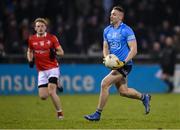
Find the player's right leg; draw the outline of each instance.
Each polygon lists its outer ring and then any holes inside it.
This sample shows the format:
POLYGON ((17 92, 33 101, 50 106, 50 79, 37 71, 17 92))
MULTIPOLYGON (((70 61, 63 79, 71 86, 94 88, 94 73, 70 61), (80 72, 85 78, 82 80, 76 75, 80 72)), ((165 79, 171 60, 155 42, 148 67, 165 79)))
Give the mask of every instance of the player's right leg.
POLYGON ((85 115, 84 118, 91 121, 99 121, 100 119, 101 113, 103 109, 107 102, 109 94, 109 89, 113 83, 117 82, 121 79, 121 75, 118 75, 118 72, 114 70, 113 70, 102 80, 101 85, 101 89, 99 99, 98 105, 97 109, 95 113, 89 115, 85 115))
POLYGON ((119 82, 122 77, 122 76, 117 74, 119 73, 115 70, 113 70, 102 80, 101 85, 101 89, 99 99, 98 106, 97 108, 101 110, 103 110, 104 106, 105 106, 108 99, 109 93, 109 89, 111 86, 113 84, 117 82, 119 82))
MULTIPOLYGON (((63 117, 62 108, 61 110, 60 100, 57 94, 56 93, 57 83, 57 79, 59 78, 54 77, 55 78, 51 77, 48 77, 47 75, 52 76, 52 74, 56 73, 54 74, 58 76, 57 77, 59 76, 59 73, 57 72, 52 73, 51 71, 55 71, 53 70, 46 70, 44 71, 40 71, 38 74, 38 82, 39 96, 42 100, 46 100, 48 97, 49 96, 50 96, 55 107, 57 111, 57 115, 58 119, 62 119, 63 117), (51 73, 51 75, 50 74, 48 73, 51 73)), ((56 70, 58 71, 58 69, 56 70)))
POLYGON ((49 96, 47 86, 49 85, 47 84, 43 84, 38 86, 39 92, 39 96, 42 100, 46 100, 48 97, 49 96))
POLYGON ((48 81, 46 75, 44 71, 40 71, 38 74, 38 88, 39 96, 42 100, 46 100, 48 97, 49 96, 47 86, 48 88, 48 81))

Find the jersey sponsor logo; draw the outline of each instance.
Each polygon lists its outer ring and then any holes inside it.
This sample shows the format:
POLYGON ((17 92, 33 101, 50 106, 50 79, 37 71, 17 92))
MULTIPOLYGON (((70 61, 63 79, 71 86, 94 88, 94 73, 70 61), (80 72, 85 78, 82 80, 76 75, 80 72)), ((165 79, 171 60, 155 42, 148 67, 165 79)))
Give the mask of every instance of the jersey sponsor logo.
POLYGON ((35 50, 35 53, 41 54, 46 53, 49 51, 47 50, 35 50))
POLYGON ((110 43, 111 48, 116 49, 120 49, 121 48, 121 44, 118 42, 114 42, 110 43))

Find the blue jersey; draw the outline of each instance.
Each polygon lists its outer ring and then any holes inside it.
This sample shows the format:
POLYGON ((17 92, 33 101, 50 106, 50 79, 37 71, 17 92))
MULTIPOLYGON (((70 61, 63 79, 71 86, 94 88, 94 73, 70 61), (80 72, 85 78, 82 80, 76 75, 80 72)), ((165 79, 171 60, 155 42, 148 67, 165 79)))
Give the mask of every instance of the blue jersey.
MULTIPOLYGON (((130 50, 129 46, 128 45, 128 41, 135 40, 136 40, 135 35, 133 31, 130 27, 123 23, 122 22, 118 28, 114 28, 114 26, 112 25, 107 26, 104 30, 104 35, 103 33, 104 41, 106 41, 108 43, 109 49, 110 54, 114 54, 122 61, 124 61, 128 55, 128 54, 130 50)), ((133 64, 132 63, 132 60, 127 63, 129 65, 133 64)))

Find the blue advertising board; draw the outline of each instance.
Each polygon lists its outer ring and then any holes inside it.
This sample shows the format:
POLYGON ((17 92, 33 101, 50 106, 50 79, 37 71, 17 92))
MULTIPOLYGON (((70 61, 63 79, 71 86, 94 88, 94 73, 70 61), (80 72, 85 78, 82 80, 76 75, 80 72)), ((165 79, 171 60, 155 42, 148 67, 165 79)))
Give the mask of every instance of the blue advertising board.
MULTIPOLYGON (((99 93, 100 89, 101 81, 108 73, 110 70, 105 67, 101 64, 63 64, 60 68, 61 75, 60 80, 60 82, 64 88, 64 94, 89 93, 99 93)), ((37 73, 35 68, 31 69, 25 64, 12 65, 4 64, 5 65, 0 65, 0 95, 17 94, 37 94, 38 91, 37 86, 37 73)), ((146 92, 151 93, 162 93, 167 91, 167 88, 165 84, 159 79, 155 77, 156 74, 159 69, 159 65, 135 65, 132 71, 129 75, 128 80, 128 85, 138 90, 138 91, 146 93, 146 92)), ((113 85, 110 90, 111 93, 115 93, 116 89, 113 85)))

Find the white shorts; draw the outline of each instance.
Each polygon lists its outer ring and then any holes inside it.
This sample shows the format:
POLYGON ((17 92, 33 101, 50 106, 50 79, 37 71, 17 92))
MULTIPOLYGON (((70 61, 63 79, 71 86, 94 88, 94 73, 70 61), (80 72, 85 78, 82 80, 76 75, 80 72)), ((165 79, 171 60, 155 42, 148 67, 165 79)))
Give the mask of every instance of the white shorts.
POLYGON ((58 66, 57 68, 49 69, 50 70, 39 71, 38 74, 38 86, 45 84, 48 84, 48 79, 51 77, 55 77, 59 79, 60 73, 58 66))

